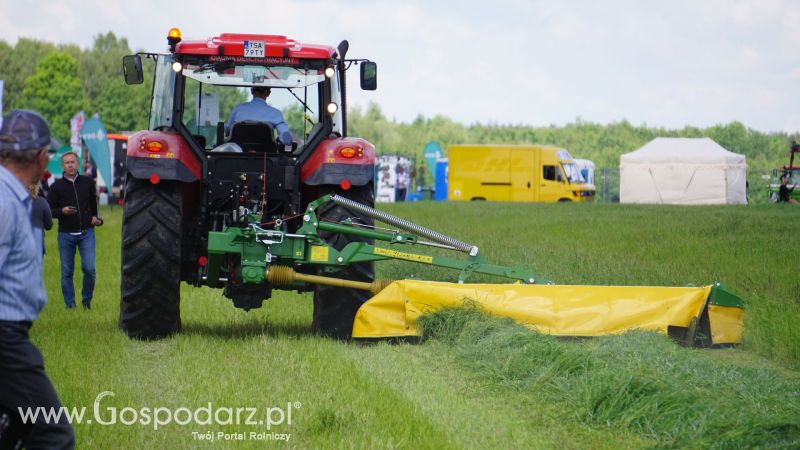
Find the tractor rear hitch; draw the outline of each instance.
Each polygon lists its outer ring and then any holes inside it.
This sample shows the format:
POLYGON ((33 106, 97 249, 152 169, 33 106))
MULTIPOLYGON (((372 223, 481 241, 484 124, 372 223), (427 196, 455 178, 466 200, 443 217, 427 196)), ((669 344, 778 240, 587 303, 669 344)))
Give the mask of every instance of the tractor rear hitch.
POLYGON ((284 276, 284 269, 274 269, 278 265, 290 269, 298 264, 320 266, 323 272, 334 272, 355 263, 389 260, 401 260, 459 270, 458 283, 464 283, 473 274, 491 275, 527 284, 536 283, 532 271, 523 268, 494 265, 484 262, 477 247, 338 195, 326 195, 310 203, 304 213, 302 226, 294 233, 285 232, 283 221, 274 221, 275 229, 263 229, 255 217, 250 218, 250 227, 230 227, 221 232, 209 232, 209 257, 206 278, 208 284, 217 285, 224 275, 220 267, 225 254, 234 254, 240 256, 244 283, 270 282, 278 286, 298 287, 298 283, 315 283, 375 291, 372 284, 352 285, 330 284, 346 281, 297 273, 284 276), (320 236, 319 231, 344 234, 389 243, 390 247, 401 245, 421 245, 467 253, 467 259, 463 260, 380 247, 362 242, 350 242, 340 250, 333 248, 320 236), (332 222, 318 216, 317 209, 327 202, 333 202, 350 210, 396 227, 396 230, 380 229, 348 221, 332 222))

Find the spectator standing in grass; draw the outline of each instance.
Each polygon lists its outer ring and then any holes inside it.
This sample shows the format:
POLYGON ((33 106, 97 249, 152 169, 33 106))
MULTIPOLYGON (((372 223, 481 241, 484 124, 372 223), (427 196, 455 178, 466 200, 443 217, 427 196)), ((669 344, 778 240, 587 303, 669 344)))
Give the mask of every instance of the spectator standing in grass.
POLYGON ((38 245, 30 220, 33 202, 27 187, 38 184, 49 162, 48 148, 51 142, 49 128, 46 122, 38 113, 17 109, 4 118, 0 132, 0 448, 55 449, 74 449, 74 433, 65 416, 56 421, 46 421, 42 414, 32 423, 23 423, 19 410, 25 408, 57 411, 61 406, 57 393, 45 370, 42 354, 29 339, 28 332, 47 300, 42 278, 42 250, 38 245))
POLYGON ((396 170, 396 181, 395 192, 396 190, 395 201, 398 202, 403 202, 406 200, 409 183, 410 181, 409 176, 405 169, 402 165, 398 164, 396 170))
POLYGON ((50 188, 48 199, 53 217, 59 219, 58 241, 61 264, 61 283, 62 293, 66 307, 71 310, 76 306, 73 280, 76 248, 80 253, 83 276, 82 297, 83 309, 90 309, 95 285, 95 238, 94 227, 102 224, 102 220, 98 219, 97 201, 95 184, 91 178, 78 173, 78 157, 73 151, 62 154, 63 177, 54 182, 50 188))

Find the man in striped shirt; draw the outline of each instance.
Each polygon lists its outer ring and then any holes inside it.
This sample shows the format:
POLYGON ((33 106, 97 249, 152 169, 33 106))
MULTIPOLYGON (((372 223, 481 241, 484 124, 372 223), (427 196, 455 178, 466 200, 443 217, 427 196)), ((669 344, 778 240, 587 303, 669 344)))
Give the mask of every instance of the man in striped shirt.
POLYGON ((45 371, 42 355, 29 339, 28 331, 47 300, 41 273, 42 250, 36 243, 31 223, 32 199, 26 187, 38 183, 49 161, 50 132, 46 122, 39 114, 32 111, 16 110, 5 117, 0 132, 0 448, 17 448, 16 443, 20 441, 25 448, 74 449, 74 433, 66 418, 51 422, 40 416, 34 423, 24 423, 20 415, 25 408, 60 408, 61 404, 55 389, 45 371))

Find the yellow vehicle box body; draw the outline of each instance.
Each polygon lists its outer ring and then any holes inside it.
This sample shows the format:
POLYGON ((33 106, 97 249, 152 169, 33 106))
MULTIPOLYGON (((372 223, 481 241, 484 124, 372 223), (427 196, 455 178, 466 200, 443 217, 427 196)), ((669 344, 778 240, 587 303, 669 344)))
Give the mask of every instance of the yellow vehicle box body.
POLYGON ((583 181, 568 150, 552 146, 536 145, 453 145, 449 147, 448 187, 448 200, 477 200, 523 202, 594 201, 595 187, 583 181))

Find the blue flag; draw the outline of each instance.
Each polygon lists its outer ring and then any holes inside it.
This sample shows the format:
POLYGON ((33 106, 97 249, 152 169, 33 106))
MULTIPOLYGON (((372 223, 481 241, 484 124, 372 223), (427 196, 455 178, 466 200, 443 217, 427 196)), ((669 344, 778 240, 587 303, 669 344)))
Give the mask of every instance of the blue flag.
POLYGON ((81 131, 81 138, 86 145, 100 175, 107 186, 111 186, 113 180, 111 175, 110 152, 106 135, 106 131, 102 122, 97 117, 84 121, 81 131))
POLYGON ((434 174, 436 173, 436 168, 438 159, 442 156, 441 148, 438 142, 432 141, 425 145, 423 152, 423 155, 427 165, 429 173, 434 174))

